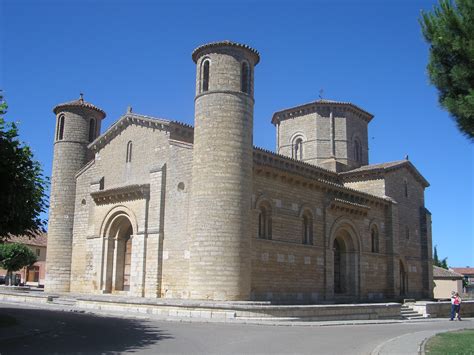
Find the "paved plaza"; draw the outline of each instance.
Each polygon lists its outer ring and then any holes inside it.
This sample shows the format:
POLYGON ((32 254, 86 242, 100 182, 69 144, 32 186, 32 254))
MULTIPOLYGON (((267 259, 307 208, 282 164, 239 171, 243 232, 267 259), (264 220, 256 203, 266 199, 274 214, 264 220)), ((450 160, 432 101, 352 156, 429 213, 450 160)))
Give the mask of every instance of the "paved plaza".
POLYGON ((3 328, 0 334, 0 354, 85 353, 95 354, 102 353, 117 353, 130 352, 148 354, 164 353, 179 354, 322 354, 417 354, 421 342, 426 338, 438 332, 467 328, 474 329, 474 322, 471 318, 460 322, 451 322, 446 319, 432 319, 392 323, 377 321, 361 321, 346 325, 341 322, 325 322, 277 323, 266 325, 172 321, 166 321, 151 317, 126 314, 103 315, 73 311, 56 310, 17 304, 2 304, 0 308, 0 316, 14 316, 19 323, 15 326, 3 328))

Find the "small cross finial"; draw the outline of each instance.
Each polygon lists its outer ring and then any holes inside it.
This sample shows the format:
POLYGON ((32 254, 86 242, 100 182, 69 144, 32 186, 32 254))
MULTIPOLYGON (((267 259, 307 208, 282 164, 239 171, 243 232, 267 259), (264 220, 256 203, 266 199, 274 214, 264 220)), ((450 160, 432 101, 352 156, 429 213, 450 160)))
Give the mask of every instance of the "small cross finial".
POLYGON ((405 160, 409 160, 409 157, 407 153, 405 156, 405 160))
POLYGON ((84 95, 81 91, 80 96, 80 101, 84 102, 82 101, 84 101, 83 95, 84 95))
POLYGON ((323 98, 324 89, 323 91, 322 87, 319 91, 319 99, 322 100, 323 98))
POLYGON ((127 113, 132 113, 132 106, 128 106, 127 109, 127 113))

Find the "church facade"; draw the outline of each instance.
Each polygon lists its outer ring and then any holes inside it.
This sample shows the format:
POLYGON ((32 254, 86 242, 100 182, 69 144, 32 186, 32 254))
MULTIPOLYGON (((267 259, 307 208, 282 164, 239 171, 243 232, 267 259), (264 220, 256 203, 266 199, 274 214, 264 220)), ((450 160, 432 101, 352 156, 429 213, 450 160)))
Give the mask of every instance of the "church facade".
POLYGON ((258 52, 246 45, 225 41, 207 44, 197 48, 191 56, 197 67, 194 127, 178 122, 128 112, 101 134, 101 124, 106 112, 81 99, 55 106, 56 123, 48 237, 46 290, 52 292, 111 293, 142 297, 220 300, 264 300, 299 303, 373 301, 402 298, 432 298, 431 216, 424 203, 424 190, 430 185, 408 159, 369 166, 368 125, 374 116, 352 103, 320 100, 276 112, 271 120, 276 130, 276 153, 253 146, 254 70, 260 59, 258 52))

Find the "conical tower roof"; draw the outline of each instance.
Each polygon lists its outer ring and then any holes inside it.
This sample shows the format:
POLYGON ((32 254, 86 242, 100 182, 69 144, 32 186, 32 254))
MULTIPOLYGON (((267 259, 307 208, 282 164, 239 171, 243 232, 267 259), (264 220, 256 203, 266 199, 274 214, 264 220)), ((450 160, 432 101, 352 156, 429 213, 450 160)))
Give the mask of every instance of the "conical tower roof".
POLYGON ((102 115, 102 119, 105 118, 106 114, 103 110, 92 104, 87 102, 83 99, 83 94, 80 94, 80 98, 76 100, 71 101, 59 104, 53 108, 53 112, 56 114, 63 110, 67 108, 76 108, 78 107, 91 109, 96 111, 102 115))

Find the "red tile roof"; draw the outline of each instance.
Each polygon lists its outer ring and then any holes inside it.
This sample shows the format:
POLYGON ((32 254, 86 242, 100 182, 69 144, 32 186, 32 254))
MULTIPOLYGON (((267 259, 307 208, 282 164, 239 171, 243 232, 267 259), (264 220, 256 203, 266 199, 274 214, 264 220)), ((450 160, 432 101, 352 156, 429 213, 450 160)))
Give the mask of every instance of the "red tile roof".
POLYGON ((474 275, 474 268, 470 267, 461 268, 453 267, 449 269, 452 270, 457 273, 464 275, 474 275))
POLYGON ((460 274, 451 270, 449 270, 436 266, 433 265, 433 278, 436 279, 462 279, 463 275, 460 274))
POLYGON ((34 237, 30 237, 25 235, 10 235, 8 240, 5 242, 10 243, 19 243, 27 245, 38 246, 42 246, 46 247, 47 243, 47 233, 39 232, 34 232, 34 237))

